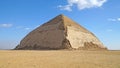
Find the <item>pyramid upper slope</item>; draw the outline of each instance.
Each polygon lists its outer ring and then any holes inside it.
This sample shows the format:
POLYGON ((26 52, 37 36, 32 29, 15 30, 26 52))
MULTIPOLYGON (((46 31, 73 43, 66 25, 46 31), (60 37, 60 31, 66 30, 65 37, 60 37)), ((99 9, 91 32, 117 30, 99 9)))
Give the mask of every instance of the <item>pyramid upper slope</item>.
POLYGON ((63 28, 67 28, 67 26, 71 26, 77 28, 83 32, 90 33, 92 33, 80 25, 78 24, 74 21, 62 14, 61 14, 57 16, 51 20, 41 26, 43 26, 50 25, 62 22, 63 24, 61 25, 65 27, 63 28))

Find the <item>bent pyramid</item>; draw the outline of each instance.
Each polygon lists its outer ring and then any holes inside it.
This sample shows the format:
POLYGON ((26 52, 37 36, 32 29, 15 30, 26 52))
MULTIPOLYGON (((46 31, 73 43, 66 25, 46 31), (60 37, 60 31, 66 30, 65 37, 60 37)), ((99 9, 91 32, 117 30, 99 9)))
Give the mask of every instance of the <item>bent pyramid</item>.
POLYGON ((46 23, 37 28, 28 34, 20 43, 20 45, 19 45, 14 49, 24 49, 22 50, 26 49, 29 50, 33 49, 31 50, 49 49, 76 49, 89 50, 93 49, 91 50, 102 49, 106 49, 106 47, 99 41, 95 35, 83 27, 78 24, 67 17, 63 15, 58 15, 58 16, 46 23))

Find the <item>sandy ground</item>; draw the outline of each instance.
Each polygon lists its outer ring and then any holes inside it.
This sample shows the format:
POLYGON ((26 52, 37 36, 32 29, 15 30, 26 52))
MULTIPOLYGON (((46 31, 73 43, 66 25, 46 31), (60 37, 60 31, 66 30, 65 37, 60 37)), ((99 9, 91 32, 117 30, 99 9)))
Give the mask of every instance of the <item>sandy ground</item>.
POLYGON ((26 51, 22 50, 24 51, 18 50, 20 51, 12 50, 1 50, 0 53, 0 68, 120 68, 120 51, 76 51, 78 50, 72 51, 61 51, 57 50, 56 52, 56 50, 46 51, 28 51, 28 50, 26 51))

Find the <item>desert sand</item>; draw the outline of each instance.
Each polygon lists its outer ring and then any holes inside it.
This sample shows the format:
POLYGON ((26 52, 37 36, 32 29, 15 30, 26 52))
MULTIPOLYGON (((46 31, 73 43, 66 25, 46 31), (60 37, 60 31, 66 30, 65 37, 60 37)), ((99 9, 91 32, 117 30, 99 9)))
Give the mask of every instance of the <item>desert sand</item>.
POLYGON ((75 50, 71 51, 63 50, 53 50, 47 51, 49 50, 44 51, 46 50, 41 51, 41 50, 36 51, 32 50, 31 51, 29 50, 0 50, 0 68, 120 68, 120 51, 87 51, 75 50))

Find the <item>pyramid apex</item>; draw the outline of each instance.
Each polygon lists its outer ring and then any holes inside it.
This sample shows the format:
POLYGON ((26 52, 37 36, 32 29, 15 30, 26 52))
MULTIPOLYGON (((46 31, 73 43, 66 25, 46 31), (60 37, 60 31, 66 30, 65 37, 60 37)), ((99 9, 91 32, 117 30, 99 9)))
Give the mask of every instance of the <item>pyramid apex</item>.
POLYGON ((64 16, 64 14, 59 14, 59 16, 64 16))
POLYGON ((59 14, 58 16, 62 17, 66 16, 64 14, 59 14))

